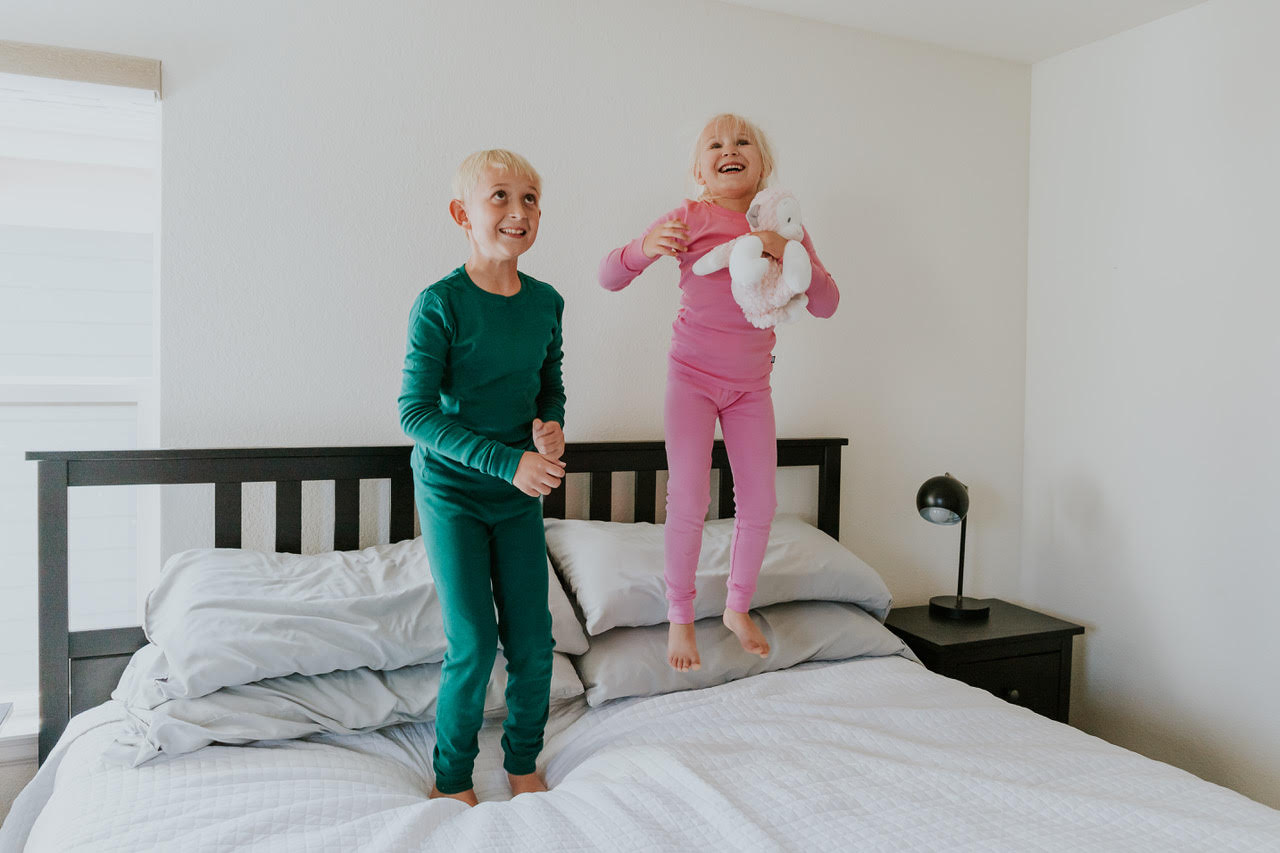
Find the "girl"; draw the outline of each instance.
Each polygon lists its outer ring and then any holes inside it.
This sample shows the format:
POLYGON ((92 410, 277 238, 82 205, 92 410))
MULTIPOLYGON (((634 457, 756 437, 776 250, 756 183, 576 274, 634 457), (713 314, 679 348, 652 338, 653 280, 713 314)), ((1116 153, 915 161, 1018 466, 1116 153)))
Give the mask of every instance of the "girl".
MULTIPOLYGON (((680 265, 681 307, 673 324, 664 415, 669 475, 665 532, 665 578, 669 608, 669 664, 680 672, 701 668, 694 631, 695 574, 709 499, 709 476, 716 421, 720 422, 733 475, 736 512, 724 624, 733 631, 746 651, 767 658, 770 646, 748 614, 775 509, 776 433, 769 380, 772 367, 773 330, 752 327, 733 298, 727 268, 702 277, 690 270, 701 256, 719 244, 751 231, 744 216, 755 194, 765 187, 775 167, 768 141, 758 127, 743 117, 724 113, 711 119, 697 138, 691 170, 699 195, 657 220, 642 236, 609 254, 600 264, 600 285, 611 291, 620 290, 662 255, 674 257, 680 265)), ((807 232, 802 241, 812 260, 812 279, 808 292, 808 311, 816 317, 831 317, 839 302, 838 288, 817 257, 807 232)), ((774 231, 757 232, 767 254, 781 259, 786 241, 774 231)))

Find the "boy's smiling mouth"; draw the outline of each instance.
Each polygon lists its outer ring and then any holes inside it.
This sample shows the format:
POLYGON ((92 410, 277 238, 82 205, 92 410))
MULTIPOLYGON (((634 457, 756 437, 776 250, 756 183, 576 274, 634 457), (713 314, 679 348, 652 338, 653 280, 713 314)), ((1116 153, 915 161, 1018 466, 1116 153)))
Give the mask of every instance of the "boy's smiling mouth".
POLYGON ((527 233, 527 229, 516 227, 504 227, 499 229, 500 233, 512 237, 524 237, 527 233))

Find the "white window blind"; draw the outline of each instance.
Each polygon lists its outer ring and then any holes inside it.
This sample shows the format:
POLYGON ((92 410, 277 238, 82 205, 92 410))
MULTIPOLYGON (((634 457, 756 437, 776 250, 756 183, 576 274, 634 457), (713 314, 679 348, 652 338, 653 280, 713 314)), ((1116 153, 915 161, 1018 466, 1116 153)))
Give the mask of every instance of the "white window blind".
MULTIPOLYGON (((0 72, 0 701, 14 701, 14 717, 5 724, 5 737, 35 729, 37 700, 36 465, 23 459, 28 450, 124 449, 155 444, 158 430, 155 389, 157 376, 159 145, 158 63, 154 90, 0 72)), ((69 497, 70 618, 72 631, 139 624, 141 564, 158 555, 152 495, 132 487, 73 489, 69 497)), ((0 42, 0 70, 14 69, 13 44, 0 42)), ((87 58, 71 51, 83 70, 87 58)))

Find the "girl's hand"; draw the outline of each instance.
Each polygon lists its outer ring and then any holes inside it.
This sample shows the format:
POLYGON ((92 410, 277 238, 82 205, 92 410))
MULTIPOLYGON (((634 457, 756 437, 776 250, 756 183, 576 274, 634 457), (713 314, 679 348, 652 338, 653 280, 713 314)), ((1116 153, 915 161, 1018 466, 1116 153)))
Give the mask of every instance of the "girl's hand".
POLYGON ((659 225, 649 232, 645 237, 642 244, 642 250, 647 258, 656 258, 661 255, 668 255, 675 257, 687 249, 688 231, 687 225, 679 220, 673 219, 659 225))
POLYGON ((564 474, 564 463, 543 454, 525 451, 522 456, 512 482, 520 490, 530 496, 548 495, 555 488, 561 485, 564 474))
POLYGON ((535 418, 532 424, 532 436, 535 447, 539 453, 551 458, 558 460, 562 457, 565 449, 564 436, 560 424, 556 422, 545 422, 535 418))
POLYGON ((781 261, 788 240, 777 233, 773 231, 757 231, 751 233, 762 240, 764 253, 772 257, 777 260, 781 261))

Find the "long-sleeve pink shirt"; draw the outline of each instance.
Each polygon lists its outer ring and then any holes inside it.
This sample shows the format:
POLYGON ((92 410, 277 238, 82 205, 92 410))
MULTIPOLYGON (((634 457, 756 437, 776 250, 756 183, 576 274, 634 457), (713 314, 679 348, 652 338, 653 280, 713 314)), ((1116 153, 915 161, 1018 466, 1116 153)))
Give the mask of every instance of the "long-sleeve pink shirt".
MULTIPOLYGON (((614 292, 627 286, 656 259, 647 258, 642 251, 643 237, 657 226, 674 218, 683 221, 688 228, 687 250, 679 255, 681 304, 675 320, 669 357, 672 369, 682 371, 730 390, 753 391, 769 388, 775 330, 752 327, 732 296, 730 275, 727 267, 702 277, 693 273, 691 268, 708 250, 751 231, 745 215, 710 202, 687 200, 683 205, 656 220, 642 236, 608 254, 600 264, 599 279, 603 287, 614 292)), ((812 260, 812 280, 807 292, 809 313, 819 318, 832 317, 840 299, 836 284, 816 254, 807 231, 801 240, 812 260)))

